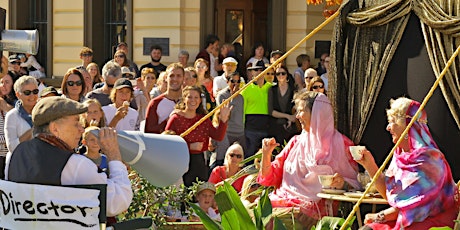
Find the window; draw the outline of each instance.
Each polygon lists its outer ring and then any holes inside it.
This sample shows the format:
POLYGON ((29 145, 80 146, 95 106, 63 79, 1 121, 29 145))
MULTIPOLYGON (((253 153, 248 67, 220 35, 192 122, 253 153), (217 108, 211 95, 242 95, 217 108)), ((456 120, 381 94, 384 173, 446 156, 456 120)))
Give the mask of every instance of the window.
POLYGON ((104 48, 104 53, 105 57, 112 57, 116 46, 120 41, 126 41, 127 32, 126 27, 127 29, 127 7, 126 0, 105 0, 105 10, 104 33, 104 44, 106 44, 104 48))
POLYGON ((30 28, 26 29, 37 29, 39 36, 39 47, 38 52, 35 56, 37 60, 42 66, 42 67, 46 68, 47 58, 48 57, 47 50, 47 29, 48 23, 47 16, 48 0, 29 0, 30 7, 29 15, 30 13, 29 22, 30 28))

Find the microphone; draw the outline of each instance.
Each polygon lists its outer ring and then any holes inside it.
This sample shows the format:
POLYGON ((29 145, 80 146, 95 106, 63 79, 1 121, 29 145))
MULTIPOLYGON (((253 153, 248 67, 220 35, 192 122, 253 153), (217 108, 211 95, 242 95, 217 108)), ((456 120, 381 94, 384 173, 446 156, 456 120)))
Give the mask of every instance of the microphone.
MULTIPOLYGON (((138 131, 127 131, 117 130, 119 147, 123 161, 130 165, 135 169, 154 186, 162 187, 172 185, 180 179, 184 173, 188 171, 189 157, 189 153, 187 144, 183 138, 177 135, 165 135, 149 133, 145 133, 138 131)), ((97 137, 99 137, 99 129, 89 131, 97 137)))

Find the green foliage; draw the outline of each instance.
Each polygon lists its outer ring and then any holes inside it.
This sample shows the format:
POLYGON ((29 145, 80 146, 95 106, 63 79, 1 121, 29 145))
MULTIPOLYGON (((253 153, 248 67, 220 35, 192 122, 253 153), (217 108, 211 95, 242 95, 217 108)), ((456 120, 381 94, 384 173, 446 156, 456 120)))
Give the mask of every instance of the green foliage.
POLYGON ((452 228, 445 226, 447 227, 433 227, 428 230, 452 230, 452 228))
MULTIPOLYGON (((193 200, 194 192, 197 185, 192 186, 191 188, 186 188, 183 184, 179 187, 175 186, 174 185, 162 188, 153 186, 145 179, 139 175, 135 170, 131 171, 129 176, 133 190, 134 195, 130 206, 127 211, 120 215, 119 217, 122 221, 148 216, 152 217, 153 221, 156 226, 161 226, 166 224, 166 211, 169 210, 180 211, 182 205, 188 203, 193 200)), ((183 215, 186 215, 193 212, 190 207, 183 215)))
MULTIPOLYGON (((333 217, 325 216, 317 223, 316 227, 314 226, 310 229, 313 230, 331 230, 340 229, 340 227, 344 224, 345 220, 344 218, 337 217, 333 217)), ((353 217, 351 221, 347 224, 346 228, 347 230, 351 230, 351 227, 355 219, 355 217, 353 217)))

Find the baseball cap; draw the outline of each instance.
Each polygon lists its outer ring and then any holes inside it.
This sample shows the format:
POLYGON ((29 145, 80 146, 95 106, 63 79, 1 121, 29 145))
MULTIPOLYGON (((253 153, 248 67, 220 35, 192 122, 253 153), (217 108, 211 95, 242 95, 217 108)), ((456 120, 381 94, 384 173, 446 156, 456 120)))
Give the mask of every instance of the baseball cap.
POLYGON ((231 63, 238 64, 238 62, 232 57, 228 57, 224 59, 222 63, 223 64, 231 63))
POLYGON ((197 187, 196 194, 200 193, 202 191, 206 190, 210 190, 214 192, 215 194, 216 190, 215 185, 213 183, 207 182, 203 182, 205 183, 201 184, 197 187))
POLYGON ((112 88, 119 89, 126 88, 126 87, 131 89, 132 91, 133 89, 133 88, 132 84, 130 80, 125 78, 121 78, 119 79, 114 83, 114 87, 112 88))

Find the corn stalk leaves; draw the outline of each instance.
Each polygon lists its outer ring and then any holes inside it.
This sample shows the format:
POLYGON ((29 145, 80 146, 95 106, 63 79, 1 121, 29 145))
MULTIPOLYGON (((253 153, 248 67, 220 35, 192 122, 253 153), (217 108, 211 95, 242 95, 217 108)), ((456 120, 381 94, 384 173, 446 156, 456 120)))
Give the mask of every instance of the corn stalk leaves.
POLYGON ((209 217, 199 206, 193 203, 189 203, 189 204, 193 209, 198 216, 200 217, 201 221, 206 228, 206 229, 211 230, 222 230, 227 228, 224 228, 216 222, 209 217))

